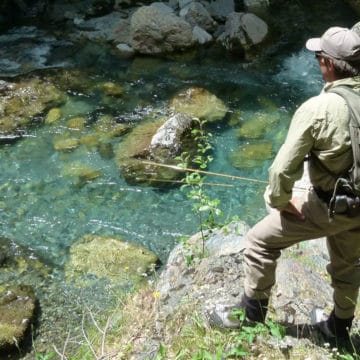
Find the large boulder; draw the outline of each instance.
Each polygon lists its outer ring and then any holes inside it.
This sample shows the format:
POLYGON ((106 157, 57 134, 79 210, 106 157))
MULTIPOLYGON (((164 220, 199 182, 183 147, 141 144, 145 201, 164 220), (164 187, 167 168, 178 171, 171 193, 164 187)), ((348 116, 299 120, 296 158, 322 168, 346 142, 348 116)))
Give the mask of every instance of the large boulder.
POLYGON ((226 19, 228 15, 235 11, 235 1, 233 0, 213 0, 209 2, 208 8, 210 13, 212 17, 218 21, 223 23, 226 19))
POLYGON ((250 13, 240 13, 234 12, 229 15, 225 24, 225 31, 219 36, 218 40, 228 51, 239 53, 243 53, 250 48, 262 42, 268 34, 268 26, 263 20, 254 14, 250 13))
MULTIPOLYGON (((154 325, 147 324, 152 331, 141 330, 148 335, 133 348, 132 359, 146 359, 142 355, 145 350, 149 353, 163 344, 168 349, 176 349, 175 342, 181 341, 194 327, 202 326, 205 332, 209 324, 209 314, 215 311, 221 316, 230 308, 238 305, 243 293, 244 272, 243 265, 244 259, 243 254, 245 237, 248 227, 243 223, 237 222, 207 234, 205 241, 205 254, 196 256, 197 250, 202 248, 204 240, 200 234, 195 235, 182 244, 178 245, 170 254, 167 264, 158 281, 154 294, 156 301, 152 310, 154 325), (193 314, 196 314, 196 325, 192 325, 193 314), (188 258, 192 255, 193 263, 189 265, 188 258)), ((268 317, 280 321, 284 321, 287 326, 287 336, 280 341, 270 337, 259 336, 251 346, 251 355, 257 358, 259 352, 275 359, 297 358, 301 350, 301 358, 311 358, 315 352, 318 359, 328 359, 329 351, 319 345, 319 336, 311 326, 311 314, 316 309, 328 311, 332 303, 331 291, 328 279, 324 275, 324 262, 327 256, 324 238, 305 242, 300 250, 294 247, 284 251, 279 261, 277 272, 277 284, 272 293, 268 317), (306 338, 302 332, 305 327, 314 331, 313 337, 306 338), (320 259, 320 263, 319 270, 315 262, 320 259), (314 260, 314 266, 308 267, 314 260)))
POLYGON ((91 284, 94 278, 99 279, 105 279, 114 284, 125 284, 126 287, 130 285, 134 286, 142 282, 148 273, 154 271, 155 267, 159 260, 155 254, 141 246, 131 243, 122 241, 121 239, 91 235, 86 235, 70 247, 70 259, 65 268, 66 277, 68 281, 71 281, 80 286, 91 284))
POLYGON ((64 93, 58 90, 52 83, 44 81, 36 77, 24 79, 17 83, 8 83, 0 88, 0 140, 10 139, 20 137, 25 133, 27 128, 38 121, 38 115, 42 115, 46 111, 51 108, 64 102, 65 98, 64 93))
POLYGON ((179 15, 185 19, 188 23, 194 27, 198 26, 203 29, 212 34, 217 28, 217 23, 211 16, 207 9, 201 3, 197 2, 192 2, 182 9, 180 11, 179 15))
POLYGON ((33 289, 29 286, 22 285, 20 286, 0 287, 0 352, 3 354, 12 350, 18 349, 20 344, 25 340, 25 337, 30 326, 33 321, 35 312, 35 297, 33 289))
POLYGON ((147 123, 137 126, 119 145, 116 151, 116 159, 123 175, 128 183, 133 184, 144 184, 158 186, 173 184, 173 181, 182 176, 182 173, 171 168, 160 166, 158 164, 176 165, 175 158, 184 150, 190 151, 195 145, 187 139, 191 138, 190 131, 193 125, 192 118, 183 114, 176 114, 167 120, 161 119, 154 122, 147 123))
POLYGON ((203 88, 192 87, 180 92, 173 97, 170 101, 170 107, 174 112, 179 113, 186 114, 186 115, 210 122, 215 122, 221 120, 226 116, 228 109, 224 102, 215 95, 203 88))
POLYGON ((138 52, 142 54, 151 54, 172 53, 170 52, 185 50, 193 45, 192 30, 191 25, 182 18, 177 16, 171 11, 166 11, 163 7, 151 6, 143 6, 134 12, 131 18, 130 30, 132 47, 138 52))

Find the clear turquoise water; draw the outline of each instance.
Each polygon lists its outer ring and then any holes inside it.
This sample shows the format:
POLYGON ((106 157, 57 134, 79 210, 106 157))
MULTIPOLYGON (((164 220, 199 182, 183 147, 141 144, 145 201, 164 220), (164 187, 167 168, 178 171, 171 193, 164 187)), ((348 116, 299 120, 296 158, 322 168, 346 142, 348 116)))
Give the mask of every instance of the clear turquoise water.
MULTIPOLYGON (((53 145, 54 138, 65 130, 62 124, 55 126, 43 126, 32 129, 25 138, 10 145, 3 145, 0 149, 0 213, 1 235, 29 248, 53 265, 54 271, 51 281, 36 288, 42 311, 36 341, 48 348, 52 342, 61 342, 68 330, 79 331, 78 323, 84 303, 99 310, 107 308, 113 301, 111 285, 97 282, 93 288, 79 289, 64 282, 62 266, 66 263, 70 245, 87 233, 120 237, 124 240, 140 244, 153 251, 164 261, 180 237, 194 234, 198 229, 198 224, 185 193, 176 188, 164 189, 128 185, 122 177, 113 159, 104 159, 95 151, 82 147, 68 154, 56 152, 53 145), (83 163, 101 171, 102 176, 80 188, 75 179, 68 175, 67 168, 71 163, 83 163)), ((255 114, 278 118, 278 122, 267 129, 262 139, 270 140, 273 146, 272 158, 251 169, 237 169, 230 164, 229 157, 239 146, 250 140, 236 138, 238 126, 231 127, 226 120, 212 125, 209 129, 213 134, 214 160, 209 170, 225 174, 267 180, 267 168, 284 138, 292 113, 301 102, 321 90, 322 82, 313 55, 300 48, 285 55, 277 55, 249 65, 229 58, 199 58, 169 60, 140 57, 126 60, 118 58, 112 49, 88 44, 75 51, 67 50, 53 62, 42 58, 47 48, 42 47, 41 36, 36 32, 36 54, 40 56, 40 68, 55 66, 81 67, 85 83, 89 78, 95 83, 106 81, 120 82, 124 87, 126 94, 121 100, 104 101, 97 91, 69 92, 67 101, 62 108, 63 121, 78 115, 91 119, 105 113, 112 113, 119 121, 133 125, 139 124, 151 113, 163 113, 170 98, 179 90, 193 86, 204 87, 222 99, 232 112, 239 111, 244 123, 255 114)), ((250 182, 209 176, 207 180, 232 186, 209 186, 212 196, 220 199, 225 222, 235 215, 251 226, 265 214, 262 196, 265 186, 250 182)), ((13 62, 12 68, 0 67, 5 75, 11 75, 17 68, 13 62)), ((111 141, 115 147, 120 140, 116 138, 111 141)), ((13 280, 21 283, 21 277, 13 280)))

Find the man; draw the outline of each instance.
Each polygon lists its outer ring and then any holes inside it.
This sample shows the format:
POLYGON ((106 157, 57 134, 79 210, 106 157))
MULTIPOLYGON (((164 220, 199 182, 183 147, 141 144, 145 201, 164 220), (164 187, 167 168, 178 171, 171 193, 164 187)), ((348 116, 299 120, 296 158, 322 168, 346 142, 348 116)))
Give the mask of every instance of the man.
POLYGON ((253 227, 247 235, 244 254, 245 258, 245 272, 244 295, 242 302, 247 318, 254 321, 264 321, 271 289, 275 282, 276 262, 282 250, 301 241, 326 236, 330 260, 327 269, 331 277, 333 292, 334 307, 328 320, 320 326, 327 336, 339 339, 349 339, 348 332, 351 326, 357 301, 360 283, 360 216, 354 217, 336 214, 333 218, 329 217, 328 207, 337 177, 343 176, 353 164, 353 159, 348 125, 349 113, 345 100, 339 95, 327 91, 340 85, 347 85, 360 94, 360 37, 354 31, 339 27, 331 27, 319 38, 314 38, 307 41, 306 46, 317 58, 323 79, 326 83, 320 95, 311 98, 301 105, 293 116, 285 143, 281 147, 269 171, 269 183, 264 196, 267 204, 275 210, 253 227), (307 155, 310 180, 313 186, 304 198, 292 198, 292 189, 295 181, 302 177, 305 159, 307 155))

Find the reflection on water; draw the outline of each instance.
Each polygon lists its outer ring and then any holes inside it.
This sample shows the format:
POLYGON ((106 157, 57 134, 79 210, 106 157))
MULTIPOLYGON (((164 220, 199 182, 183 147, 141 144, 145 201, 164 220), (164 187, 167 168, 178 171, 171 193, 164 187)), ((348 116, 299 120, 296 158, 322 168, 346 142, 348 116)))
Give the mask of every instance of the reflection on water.
MULTIPOLYGON (((185 193, 175 187, 167 190, 128 185, 121 176, 113 158, 103 158, 94 147, 80 146, 73 152, 63 153, 53 150, 58 135, 70 130, 65 127, 66 121, 79 115, 86 119, 86 126, 81 130, 85 136, 90 131, 95 118, 111 113, 119 122, 134 126, 147 119, 164 114, 168 101, 178 90, 192 86, 205 87, 224 101, 230 109, 229 118, 208 128, 213 134, 214 160, 209 170, 221 173, 266 180, 268 166, 284 138, 292 112, 303 99, 317 92, 321 86, 321 79, 317 72, 317 65, 311 54, 301 51, 277 60, 276 68, 260 70, 242 66, 241 62, 194 59, 183 62, 142 57, 131 60, 120 59, 103 47, 86 45, 67 64, 82 63, 79 91, 68 91, 68 99, 61 109, 62 118, 57 125, 46 125, 33 129, 26 138, 13 144, 2 146, 0 154, 0 218, 2 235, 31 248, 55 266, 54 279, 47 289, 37 289, 43 311, 40 339, 45 343, 56 339, 56 332, 52 327, 55 319, 61 328, 73 327, 80 306, 85 301, 101 308, 112 302, 107 283, 97 284, 94 289, 76 289, 63 282, 62 266, 67 259, 69 247, 82 236, 90 233, 105 236, 119 236, 128 241, 143 245, 157 254, 164 261, 179 237, 197 232, 198 224, 185 193), (228 159, 240 146, 265 140, 272 144, 271 157, 252 168, 235 168, 228 159), (267 121, 274 121, 258 139, 238 139, 238 128, 255 117, 262 117, 267 121), (105 81, 113 81, 122 84, 125 95, 119 98, 104 98, 97 90, 96 85, 105 81), (84 164, 102 174, 84 185, 67 169, 84 164), (233 126, 230 120, 232 114, 238 117, 233 126)), ((251 225, 265 214, 262 197, 264 186, 250 182, 210 177, 206 180, 234 186, 217 186, 209 187, 213 197, 219 197, 226 221, 236 215, 251 225)), ((42 68, 55 65, 44 58, 55 45, 60 46, 56 39, 32 29, 27 37, 21 37, 15 32, 0 38, 2 44, 19 43, 19 48, 7 46, 0 67, 3 76, 11 75, 25 65, 14 60, 14 54, 32 52, 27 66, 42 68), (25 40, 32 43, 23 52, 25 40)), ((114 138, 109 141, 114 147, 121 140, 114 138)), ((68 62, 61 59, 63 65, 68 62)))

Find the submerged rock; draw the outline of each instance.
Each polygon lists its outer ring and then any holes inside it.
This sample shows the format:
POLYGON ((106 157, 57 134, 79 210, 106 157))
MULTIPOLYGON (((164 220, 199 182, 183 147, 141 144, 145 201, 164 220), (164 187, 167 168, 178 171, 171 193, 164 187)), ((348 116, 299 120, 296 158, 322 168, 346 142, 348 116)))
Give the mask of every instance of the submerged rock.
POLYGON ((20 245, 10 239, 4 237, 0 237, 0 284, 8 284, 15 283, 20 276, 22 280, 29 284, 36 284, 40 285, 44 279, 46 279, 50 272, 50 268, 30 249, 20 245))
POLYGON ((64 172, 65 176, 66 176, 72 179, 75 186, 80 187, 84 186, 87 183, 92 181, 96 179, 102 175, 101 171, 97 169, 95 169, 85 164, 78 162, 75 162, 71 163, 65 165, 64 172))
POLYGON ((74 281, 80 286, 91 282, 91 277, 95 276, 98 279, 105 278, 113 283, 123 283, 132 285, 136 285, 143 281, 149 272, 153 271, 158 262, 158 258, 155 254, 141 246, 131 243, 122 241, 121 239, 91 235, 86 235, 70 247, 70 258, 68 263, 66 264, 65 271, 68 281, 74 281))
POLYGON ((229 157, 229 159, 232 165, 237 168, 242 169, 258 167, 262 166, 264 161, 272 158, 272 152, 273 146, 270 141, 259 141, 255 143, 249 143, 242 145, 236 149, 234 151, 229 157))
POLYGON ((249 119, 242 125, 237 134, 239 138, 257 139, 261 138, 274 126, 279 122, 280 116, 278 113, 259 112, 254 114, 254 116, 249 119))
POLYGON ((61 117, 61 109, 59 108, 52 108, 48 113, 45 119, 45 124, 52 124, 57 122, 61 117))
POLYGON ((68 134, 64 134, 64 135, 55 138, 54 141, 54 148, 56 151, 63 152, 68 152, 72 151, 78 147, 80 143, 78 138, 74 137, 72 137, 68 134))
POLYGON ((117 123, 115 118, 110 115, 103 115, 99 117, 94 125, 94 132, 102 138, 107 138, 118 137, 123 135, 127 133, 131 128, 130 126, 125 124, 119 123, 117 123))
POLYGON ((2 91, 2 95, 0 98, 0 139, 13 138, 20 137, 26 130, 30 126, 42 120, 39 116, 49 109, 64 102, 66 96, 52 84, 35 77, 33 78, 24 79, 17 83, 12 83, 11 86, 5 87, 2 91))
POLYGON ((216 96, 205 89, 201 88, 189 88, 189 89, 182 91, 176 95, 170 101, 170 108, 175 111, 173 112, 185 114, 189 116, 212 122, 218 121, 223 119, 227 113, 228 109, 224 102, 216 96))
POLYGON ((105 95, 109 96, 118 97, 122 97, 120 96, 124 95, 124 88, 119 84, 111 82, 107 82, 101 85, 105 95))
POLYGON ((0 352, 9 351, 19 347, 19 346, 24 340, 27 331, 33 320, 35 308, 35 297, 34 292, 31 286, 20 285, 22 286, 0 287, 0 352))
POLYGON ((82 117, 75 117, 66 121, 66 126, 71 129, 76 130, 84 130, 85 128, 86 122, 86 118, 82 117))

